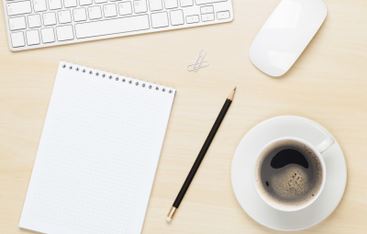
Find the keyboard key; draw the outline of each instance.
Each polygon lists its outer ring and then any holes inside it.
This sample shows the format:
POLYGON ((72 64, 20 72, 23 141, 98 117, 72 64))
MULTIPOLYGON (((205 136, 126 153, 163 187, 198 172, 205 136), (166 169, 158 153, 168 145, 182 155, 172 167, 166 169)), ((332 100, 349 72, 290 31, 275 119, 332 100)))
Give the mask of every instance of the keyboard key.
POLYGON ((209 13, 211 14, 203 14, 201 15, 202 21, 203 22, 213 21, 214 19, 215 18, 213 13, 209 13))
POLYGON ((183 11, 181 10, 174 10, 176 11, 171 11, 170 14, 171 23, 173 26, 182 25, 184 24, 184 18, 183 11))
POLYGON ((230 18, 230 12, 228 11, 220 11, 222 12, 217 12, 217 18, 221 20, 222 19, 226 19, 230 18))
POLYGON ((215 3, 229 1, 227 0, 196 0, 197 5, 206 4, 215 3))
POLYGON ((180 3, 180 5, 183 7, 193 6, 193 0, 180 0, 181 5, 180 3))
POLYGON ((165 8, 169 9, 176 8, 178 7, 178 3, 177 0, 165 0, 165 8))
POLYGON ((99 36, 109 35, 113 34, 129 32, 142 30, 150 28, 149 23, 149 19, 148 15, 140 15, 138 16, 126 17, 107 20, 101 21, 89 22, 81 24, 76 24, 75 29, 77 38, 85 38, 99 36))
POLYGON ((102 17, 102 14, 100 6, 92 6, 94 7, 89 7, 88 10, 88 14, 90 19, 98 19, 102 17))
POLYGON ((73 33, 73 29, 71 25, 66 25, 68 26, 61 26, 56 28, 57 39, 60 41, 72 40, 74 37, 73 33))
POLYGON ((64 5, 66 8, 75 7, 77 6, 77 4, 76 0, 64 0, 64 5))
POLYGON ((44 28, 46 29, 42 29, 41 32, 42 42, 44 43, 48 43, 55 42, 55 36, 53 28, 44 28))
POLYGON ((212 6, 203 6, 200 8, 201 14, 215 13, 214 12, 214 7, 212 6))
POLYGON ((104 5, 103 9, 104 13, 104 16, 107 17, 112 17, 117 16, 117 9, 115 4, 106 4, 108 5, 104 5))
POLYGON ((38 15, 32 15, 28 16, 28 24, 30 28, 41 27, 41 19, 40 15, 36 14, 38 15))
POLYGON ((162 0, 151 0, 149 1, 150 9, 151 11, 155 11, 162 10, 163 8, 162 0))
POLYGON ((132 7, 131 2, 121 2, 123 3, 119 3, 118 8, 119 6, 119 11, 120 15, 127 15, 132 14, 132 7))
POLYGON ((63 11, 59 11, 58 14, 59 23, 61 24, 70 23, 71 21, 71 14, 69 10, 65 10, 63 11))
POLYGON ((49 7, 51 10, 60 9, 62 8, 61 0, 49 0, 49 7))
POLYGON ((47 9, 46 0, 33 0, 33 4, 34 10, 35 12, 39 12, 46 11, 47 9))
POLYGON ((152 23, 152 27, 155 28, 167 27, 169 25, 168 21, 168 17, 167 12, 161 12, 159 13, 153 13, 151 16, 152 23))
POLYGON ((83 8, 76 8, 78 9, 74 9, 73 12, 74 17, 74 21, 78 22, 87 20, 86 10, 83 8))
POLYGON ((14 32, 16 33, 11 33, 11 39, 12 45, 14 48, 21 47, 25 46, 25 39, 23 33, 24 32, 14 32))
POLYGON ((106 0, 95 0, 95 3, 99 4, 100 3, 106 3, 108 1, 106 0))
POLYGON ((90 5, 92 4, 92 0, 79 0, 79 3, 81 6, 90 5))
POLYGON ((32 11, 31 6, 31 5, 30 1, 21 1, 23 2, 8 3, 7 6, 8 15, 10 16, 24 14, 30 13, 32 11))
POLYGON ((57 24, 56 23, 56 14, 52 12, 53 13, 47 13, 43 14, 43 21, 44 25, 48 26, 53 25, 57 24))
POLYGON ((197 23, 199 22, 199 16, 197 15, 191 15, 186 17, 186 21, 188 24, 197 23))
POLYGON ((30 47, 32 45, 36 45, 40 44, 40 40, 38 30, 30 30, 32 31, 27 31, 26 34, 27 43, 30 47))
POLYGON ((15 30, 24 29, 26 28, 26 24, 25 17, 18 17, 14 18, 10 18, 9 21, 9 27, 11 31, 15 30))
POLYGON ((134 7, 135 13, 140 13, 147 12, 147 5, 146 0, 135 0, 134 3, 134 7))

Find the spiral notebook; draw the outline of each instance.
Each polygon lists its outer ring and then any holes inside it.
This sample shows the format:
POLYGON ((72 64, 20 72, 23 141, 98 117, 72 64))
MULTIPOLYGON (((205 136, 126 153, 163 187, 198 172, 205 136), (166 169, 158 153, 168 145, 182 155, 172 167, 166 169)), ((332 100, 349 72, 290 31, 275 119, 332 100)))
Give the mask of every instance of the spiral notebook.
POLYGON ((122 233, 133 234, 141 232, 148 203, 175 94, 174 89, 73 64, 62 62, 59 67, 48 111, 20 221, 20 227, 43 233, 76 233, 80 234, 85 233, 122 233))

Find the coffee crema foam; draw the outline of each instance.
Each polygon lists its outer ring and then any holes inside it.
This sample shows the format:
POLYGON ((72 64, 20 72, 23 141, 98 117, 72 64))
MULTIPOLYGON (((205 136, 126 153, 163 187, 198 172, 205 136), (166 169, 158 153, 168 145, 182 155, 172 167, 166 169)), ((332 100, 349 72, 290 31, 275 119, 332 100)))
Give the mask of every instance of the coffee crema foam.
POLYGON ((322 180, 322 170, 320 162, 317 156, 305 146, 300 146, 290 145, 288 146, 284 146, 273 149, 264 159, 261 166, 260 176, 263 189, 267 197, 281 203, 291 205, 299 205, 307 202, 312 199, 318 192, 321 186, 322 180), (273 163, 275 159, 277 163, 273 163))

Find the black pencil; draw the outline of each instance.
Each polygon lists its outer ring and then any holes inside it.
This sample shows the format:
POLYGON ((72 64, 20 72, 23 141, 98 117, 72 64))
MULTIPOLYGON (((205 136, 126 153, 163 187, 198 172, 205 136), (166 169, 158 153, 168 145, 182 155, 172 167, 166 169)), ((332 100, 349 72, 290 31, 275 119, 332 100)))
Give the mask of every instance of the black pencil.
POLYGON ((168 223, 169 222, 173 219, 175 213, 183 199, 196 173, 199 168, 201 163, 204 158, 206 153, 210 146, 212 141, 214 138, 227 112, 231 104, 235 94, 236 88, 234 88, 231 93, 226 100, 213 126, 202 147, 196 159, 179 192, 168 214, 166 219, 168 223))

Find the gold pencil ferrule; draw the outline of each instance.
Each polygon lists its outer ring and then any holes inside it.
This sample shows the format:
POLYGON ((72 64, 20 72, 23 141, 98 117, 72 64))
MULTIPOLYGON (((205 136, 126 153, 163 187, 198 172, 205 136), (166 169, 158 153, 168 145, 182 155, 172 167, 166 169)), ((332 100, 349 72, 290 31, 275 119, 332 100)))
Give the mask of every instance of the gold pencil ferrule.
POLYGON ((175 214, 177 208, 175 207, 171 207, 171 208, 167 216, 166 220, 167 222, 171 222, 175 214))

